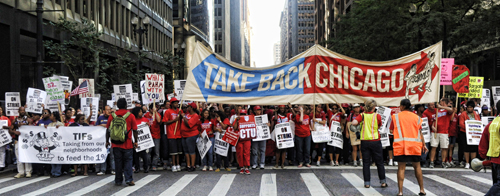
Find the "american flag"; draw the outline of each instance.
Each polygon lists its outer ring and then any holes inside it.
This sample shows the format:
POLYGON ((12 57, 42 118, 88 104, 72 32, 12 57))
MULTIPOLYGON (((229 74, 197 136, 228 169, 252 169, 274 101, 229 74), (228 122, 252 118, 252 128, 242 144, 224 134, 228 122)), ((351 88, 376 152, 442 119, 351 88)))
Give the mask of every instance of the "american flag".
POLYGON ((89 92, 88 83, 87 79, 86 81, 85 79, 80 85, 71 92, 70 96, 73 96, 89 92))

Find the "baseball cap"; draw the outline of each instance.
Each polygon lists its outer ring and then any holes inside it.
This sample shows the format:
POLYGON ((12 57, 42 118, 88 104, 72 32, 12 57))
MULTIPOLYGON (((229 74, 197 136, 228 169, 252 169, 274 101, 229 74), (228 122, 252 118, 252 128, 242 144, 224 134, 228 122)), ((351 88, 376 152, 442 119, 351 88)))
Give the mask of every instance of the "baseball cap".
POLYGON ((240 114, 247 114, 247 111, 245 109, 241 109, 243 110, 240 110, 240 114))
POLYGON ((283 107, 284 109, 285 105, 279 105, 279 107, 283 107))
POLYGON ((188 105, 190 106, 194 109, 197 109, 197 107, 196 103, 193 102, 188 105))
POLYGON ((484 105, 482 106, 482 110, 488 110, 488 106, 484 105))
POLYGON ((359 107, 361 106, 357 103, 356 102, 353 106, 353 108, 355 107, 359 107))
POLYGON ((174 102, 179 102, 179 100, 174 97, 172 98, 171 98, 169 102, 171 103, 174 102))
POLYGON ((256 107, 255 105, 253 109, 256 110, 261 110, 261 107, 257 105, 256 107))

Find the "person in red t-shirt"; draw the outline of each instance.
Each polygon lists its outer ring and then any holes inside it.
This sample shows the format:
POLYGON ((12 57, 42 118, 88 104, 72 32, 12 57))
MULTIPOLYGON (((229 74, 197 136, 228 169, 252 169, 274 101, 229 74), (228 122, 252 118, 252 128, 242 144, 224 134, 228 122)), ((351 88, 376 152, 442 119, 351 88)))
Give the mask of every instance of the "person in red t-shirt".
MULTIPOLYGON (((328 129, 327 122, 327 115, 323 110, 321 105, 318 105, 315 107, 315 111, 310 114, 311 118, 311 122, 313 129, 311 130, 315 131, 319 131, 315 129, 317 128, 315 127, 327 127, 328 129)), ((321 159, 323 152, 323 148, 325 147, 326 143, 327 142, 322 143, 313 143, 311 152, 312 151, 316 150, 317 154, 317 158, 316 165, 320 166, 321 159)), ((310 158, 313 159, 313 157, 310 158)), ((332 152, 334 151, 329 151, 332 152)))
POLYGON ((170 99, 170 109, 165 110, 164 116, 162 121, 166 124, 167 128, 166 128, 168 143, 169 154, 171 155, 172 159, 172 172, 176 172, 181 171, 179 158, 183 151, 182 148, 182 140, 180 128, 181 126, 180 115, 179 115, 182 111, 179 110, 179 101, 175 97, 170 99))
MULTIPOLYGON (((124 143, 122 144, 118 144, 112 143, 113 150, 115 162, 115 184, 120 186, 123 182, 123 175, 125 175, 125 180, 126 184, 130 186, 134 186, 136 184, 133 182, 132 171, 133 153, 134 147, 137 147, 138 136, 137 127, 137 123, 134 115, 130 114, 126 119, 127 129, 129 130, 124 143), (136 142, 132 144, 132 135, 136 142)), ((130 112, 126 109, 127 107, 127 102, 125 98, 121 98, 117 100, 117 105, 119 109, 114 113, 118 116, 123 116, 130 112)), ((113 120, 113 115, 110 115, 107 124, 108 130, 113 120)), ((110 136, 106 133, 106 147, 110 146, 108 142, 110 136)))
MULTIPOLYGON (((241 167, 240 174, 243 174, 250 175, 250 171, 249 170, 250 166, 251 144, 251 139, 247 140, 243 140, 240 134, 240 138, 236 146, 237 155, 239 166, 241 167)), ((240 120, 240 115, 247 115, 247 111, 243 109, 238 111, 240 112, 239 113, 234 120, 233 124, 233 128, 236 132, 240 132, 239 122, 240 120)), ((254 118, 253 114, 248 116, 250 118, 254 118)))
MULTIPOLYGON (((6 121, 6 125, 5 125, 1 128, 4 129, 10 130, 11 128, 11 122, 8 117, 4 116, 3 113, 3 109, 0 105, 0 120, 6 121)), ((5 161, 6 153, 5 155, 6 146, 2 146, 1 148, 0 146, 0 168, 2 171, 5 167, 5 161)))
MULTIPOLYGON (((486 196, 491 196, 500 194, 500 157, 497 155, 495 155, 495 149, 491 149, 490 156, 492 157, 488 157, 488 151, 492 148, 496 148, 498 151, 498 141, 495 141, 494 137, 490 137, 490 134, 494 132, 498 134, 499 130, 499 124, 498 120, 500 120, 500 116, 498 116, 485 127, 482 133, 478 148, 479 155, 483 159, 491 159, 483 161, 483 166, 487 166, 490 161, 492 170, 492 177, 493 185, 486 194, 486 196), (492 143, 497 143, 495 144, 489 144, 492 143), (493 129, 496 128, 497 130, 493 129)), ((500 101, 496 103, 496 111, 500 110, 500 101)))
MULTIPOLYGON (((143 169, 144 173, 148 173, 149 172, 150 164, 150 158, 146 150, 143 150, 139 152, 133 151, 134 173, 139 173, 140 169, 140 161, 139 157, 143 159, 143 169)), ((136 107, 131 110, 131 113, 135 116, 137 125, 144 124, 150 125, 150 120, 144 117, 143 116, 143 112, 142 107, 136 107)), ((153 168, 156 170, 156 167, 153 168)))
MULTIPOLYGON (((350 126, 351 122, 359 117, 357 116, 361 116, 361 111, 360 104, 356 103, 353 106, 353 112, 351 112, 347 119, 348 122, 346 126, 346 138, 349 139, 352 147, 352 152, 353 166, 357 167, 358 163, 357 159, 358 149, 359 151, 359 164, 362 165, 362 154, 360 148, 361 140, 357 139, 356 134, 355 132, 350 130, 350 126)), ((345 162, 347 165, 347 160, 345 162)))
MULTIPOLYGON (((223 111, 215 111, 216 125, 215 123, 214 131, 217 132, 222 135, 225 133, 228 128, 233 128, 230 125, 229 119, 226 117, 223 111)), ((227 144, 228 148, 226 156, 222 156, 218 154, 216 156, 216 168, 215 172, 220 172, 221 165, 222 163, 222 159, 224 159, 224 166, 226 171, 231 171, 231 169, 229 169, 229 155, 231 151, 231 145, 227 144)))
MULTIPOLYGON (((256 169, 259 165, 260 169, 264 169, 266 153, 265 154, 267 140, 262 140, 264 141, 252 141, 251 148, 251 160, 250 160, 252 167, 252 169, 256 169), (260 152, 260 162, 258 165, 258 156, 260 152)), ((254 106, 253 108, 255 115, 263 115, 262 110, 260 106, 254 106)), ((268 128, 270 125, 270 123, 267 123, 268 128)))
POLYGON ((448 105, 450 107, 454 110, 453 111, 452 117, 450 122, 449 131, 449 141, 448 152, 447 165, 448 163, 451 167, 455 167, 455 165, 453 161, 453 153, 455 144, 457 140, 458 132, 457 134, 458 121, 457 108, 455 108, 453 102, 450 101, 448 105))
POLYGON ((436 111, 428 111, 429 109, 424 112, 425 115, 430 116, 429 112, 432 112, 434 117, 431 125, 431 129, 434 134, 431 134, 431 147, 432 149, 430 155, 430 168, 434 168, 434 161, 436 153, 437 148, 440 144, 441 150, 441 154, 442 164, 441 164, 443 168, 447 168, 451 166, 446 163, 449 141, 448 131, 453 112, 453 110, 451 107, 447 107, 449 100, 448 98, 442 98, 437 106, 438 112, 437 123, 435 117, 436 111))
MULTIPOLYGON (((331 125, 334 121, 342 124, 340 120, 345 119, 345 110, 338 104, 334 104, 332 105, 332 109, 333 110, 329 111, 329 124, 331 125)), ((338 166, 340 165, 338 161, 340 154, 342 151, 342 149, 327 145, 328 151, 327 149, 330 159, 330 165, 333 166, 338 166), (334 162, 333 155, 334 153, 335 155, 335 160, 334 162)))
POLYGON ((480 117, 479 116, 474 109, 475 104, 474 101, 468 101, 466 111, 463 112, 459 117, 459 125, 460 131, 458 132, 459 140, 459 148, 463 148, 464 149, 464 153, 465 159, 466 162, 464 167, 468 170, 470 166, 469 161, 476 157, 476 153, 478 149, 478 145, 469 145, 467 144, 466 133, 465 121, 470 120, 476 120, 480 121, 480 117))
MULTIPOLYGON (((285 105, 280 105, 276 111, 275 112, 271 119, 271 128, 274 130, 275 125, 282 123, 286 123, 290 121, 292 119, 288 116, 294 116, 294 114, 286 115, 285 105)), ((282 169, 284 169, 284 164, 287 152, 288 149, 278 149, 275 143, 273 141, 272 143, 275 149, 275 153, 276 161, 275 169, 279 169, 280 164, 282 169)), ((289 153, 289 156, 293 156, 291 155, 294 151, 293 148, 290 148, 292 153, 289 153)), ((290 108, 292 108, 292 104, 288 104, 290 108)), ((295 112, 293 109, 290 111, 295 112)), ((274 133, 271 134, 274 135, 274 133)))
POLYGON ((201 112, 200 124, 201 122, 200 129, 200 135, 201 137, 201 133, 205 132, 208 136, 212 144, 205 156, 205 157, 202 158, 202 163, 203 167, 202 171, 207 171, 207 168, 209 171, 213 171, 213 156, 215 140, 214 134, 213 129, 214 131, 214 126, 216 122, 214 118, 213 120, 210 115, 209 110, 205 109, 201 112))
POLYGON ((299 106, 299 114, 294 118, 295 124, 295 136, 294 140, 296 152, 297 160, 299 163, 298 167, 301 168, 305 162, 307 167, 312 167, 309 163, 311 143, 311 126, 309 114, 310 110, 308 106, 299 106))
POLYGON ((195 171, 196 151, 196 141, 199 136, 200 132, 199 133, 200 120, 199 116, 196 112, 197 106, 195 102, 193 102, 187 105, 186 114, 182 113, 180 114, 181 118, 181 131, 183 148, 185 153, 187 165, 187 171, 195 171))
POLYGON ((158 163, 160 155, 160 149, 161 135, 160 130, 161 116, 157 111, 156 107, 153 107, 157 104, 150 104, 149 107, 149 112, 144 115, 144 119, 145 117, 149 122, 151 135, 153 139, 153 141, 155 145, 150 151, 150 155, 152 158, 152 170, 156 172, 156 167, 158 163))

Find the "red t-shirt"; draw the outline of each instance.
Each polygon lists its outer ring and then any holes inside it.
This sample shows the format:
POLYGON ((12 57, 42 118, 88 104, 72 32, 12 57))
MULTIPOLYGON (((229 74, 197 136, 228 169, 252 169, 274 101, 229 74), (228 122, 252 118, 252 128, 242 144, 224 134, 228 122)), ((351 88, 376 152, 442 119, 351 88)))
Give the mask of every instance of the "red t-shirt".
POLYGON ((199 115, 195 113, 193 114, 187 114, 186 113, 185 118, 188 119, 188 123, 191 128, 188 128, 185 124, 184 120, 178 122, 181 123, 181 134, 183 138, 191 137, 199 135, 199 131, 200 122, 199 115))
POLYGON ((444 109, 441 109, 440 111, 439 109, 438 116, 437 133, 446 134, 450 133, 449 132, 449 127, 453 112, 448 112, 448 111, 444 109))
MULTIPOLYGON (((181 130, 180 132, 181 126, 182 120, 179 120, 178 123, 175 122, 171 124, 167 125, 167 138, 170 139, 176 139, 181 138, 181 130), (177 125, 177 131, 174 130, 176 130, 176 123, 177 125), (174 134, 175 131, 175 135, 174 134)), ((166 123, 168 121, 174 120, 178 116, 178 110, 170 109, 169 109, 165 111, 164 116, 162 122, 166 123)), ((179 112, 180 113, 182 113, 182 111, 179 112)))
MULTIPOLYGON (((0 119, 1 120, 6 120, 7 122, 7 126, 11 126, 11 122, 9 118, 5 116, 1 116, 0 119)), ((0 129, 2 128, 1 126, 0 129)))
POLYGON ((69 121, 67 120, 66 119, 65 126, 68 126, 72 124, 73 122, 74 124, 74 120, 72 117, 69 121))
MULTIPOLYGON (((377 116, 377 124, 379 128, 382 126, 382 122, 381 115, 379 114, 375 115, 377 116)), ((363 115, 359 115, 354 119, 357 120, 359 124, 360 123, 363 121, 363 115)), ((378 131, 377 134, 378 132, 378 137, 379 139, 373 140, 364 140, 367 141, 380 141, 380 137, 380 133, 378 131)), ((371 114, 374 112, 363 112, 366 114, 371 114)))
MULTIPOLYGON (((135 116, 132 114, 131 114, 127 117, 126 121, 127 125, 127 129, 129 129, 129 132, 127 136, 127 140, 122 144, 116 144, 112 143, 112 148, 114 148, 131 149, 133 148, 132 137, 133 131, 130 130, 137 130, 137 122, 135 116)), ((129 111, 125 109, 120 109, 115 112, 115 114, 118 116, 123 116, 129 111)), ((106 126, 108 129, 113 119, 113 115, 110 115, 108 119, 108 121, 106 126)))
POLYGON ((331 121, 333 121, 340 122, 343 117, 344 117, 344 113, 340 112, 338 112, 335 114, 332 113, 329 117, 331 121))
POLYGON ((431 132, 433 132, 431 127, 432 127, 433 124, 435 120, 436 110, 434 109, 435 110, 430 110, 429 108, 427 109, 423 112, 423 116, 424 115, 428 117, 429 128, 431 129, 431 132))
MULTIPOLYGON (((217 128, 223 131, 223 132, 225 131, 222 127, 222 125, 216 120, 213 121, 216 123, 215 126, 217 128)), ((230 125, 230 122, 228 118, 226 118, 221 122, 226 125, 230 125)))
POLYGON ((204 133, 205 131, 209 138, 216 136, 213 133, 213 127, 216 122, 214 119, 210 120, 206 119, 206 120, 203 121, 205 122, 200 122, 201 124, 200 123, 200 128, 204 133), (211 134, 209 133, 212 132, 211 134))
POLYGON ((456 138, 457 134, 458 120, 458 116, 456 113, 453 117, 453 119, 450 123, 449 130, 448 134, 450 135, 448 136, 455 136, 456 138))
POLYGON ((309 117, 307 114, 303 114, 303 121, 300 121, 300 114, 297 114, 295 120, 295 135, 299 137, 307 137, 311 135, 309 123, 310 121, 309 117))
POLYGON ((139 125, 143 123, 147 124, 149 121, 147 118, 142 117, 140 118, 136 118, 136 124, 139 125))
POLYGON ((160 139, 161 137, 160 132, 160 124, 156 119, 161 119, 161 117, 159 113, 156 113, 156 118, 154 121, 153 119, 153 115, 149 112, 144 115, 144 116, 149 122, 151 134, 154 140, 155 139, 160 139))

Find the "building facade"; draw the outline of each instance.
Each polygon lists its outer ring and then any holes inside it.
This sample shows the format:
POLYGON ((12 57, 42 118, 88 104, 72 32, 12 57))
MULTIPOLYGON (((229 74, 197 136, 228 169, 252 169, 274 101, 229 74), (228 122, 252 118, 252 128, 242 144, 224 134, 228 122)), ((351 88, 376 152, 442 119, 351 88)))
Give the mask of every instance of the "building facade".
POLYGON ((280 43, 278 42, 273 45, 273 54, 274 64, 276 65, 281 63, 281 55, 280 48, 281 50, 280 43))
POLYGON ((330 38, 334 38, 336 31, 341 30, 335 27, 335 25, 338 20, 338 16, 346 14, 351 11, 352 7, 354 3, 354 0, 315 0, 315 13, 314 11, 315 16, 314 31, 315 35, 314 38, 314 42, 323 46, 328 47, 326 41, 330 38))
POLYGON ((314 45, 314 28, 315 18, 314 11, 315 4, 314 0, 287 0, 281 15, 280 24, 281 33, 280 34, 281 58, 281 63, 305 51, 314 45))

